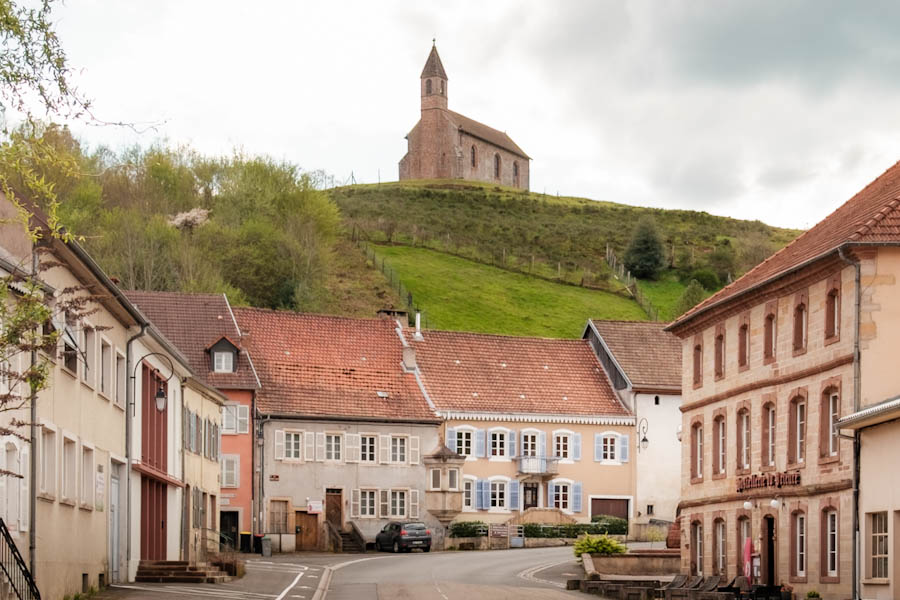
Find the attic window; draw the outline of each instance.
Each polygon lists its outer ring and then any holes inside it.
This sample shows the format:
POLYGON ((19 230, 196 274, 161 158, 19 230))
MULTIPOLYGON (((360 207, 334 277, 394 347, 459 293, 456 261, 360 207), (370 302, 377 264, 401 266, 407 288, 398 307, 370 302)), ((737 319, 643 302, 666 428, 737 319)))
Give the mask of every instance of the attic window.
POLYGON ((377 391, 376 394, 379 398, 387 398, 389 397, 389 393, 385 391, 377 391))
POLYGON ((234 352, 225 350, 226 351, 214 351, 214 372, 221 373, 234 371, 234 352))

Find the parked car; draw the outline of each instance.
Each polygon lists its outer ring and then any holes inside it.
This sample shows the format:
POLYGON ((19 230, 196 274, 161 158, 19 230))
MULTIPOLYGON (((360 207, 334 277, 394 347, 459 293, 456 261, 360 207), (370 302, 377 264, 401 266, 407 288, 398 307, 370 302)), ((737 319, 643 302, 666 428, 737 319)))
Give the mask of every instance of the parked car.
POLYGON ((420 548, 425 552, 429 552, 431 548, 431 532, 423 522, 390 522, 376 535, 375 544, 376 551, 387 550, 394 552, 404 551, 408 552, 415 548, 420 548))

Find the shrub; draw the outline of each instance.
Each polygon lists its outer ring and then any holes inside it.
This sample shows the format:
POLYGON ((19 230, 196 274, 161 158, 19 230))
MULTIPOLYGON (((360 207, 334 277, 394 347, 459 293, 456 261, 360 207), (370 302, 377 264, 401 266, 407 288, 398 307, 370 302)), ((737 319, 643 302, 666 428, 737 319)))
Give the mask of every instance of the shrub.
POLYGON ((478 537, 484 535, 484 527, 486 527, 486 523, 479 521, 466 521, 462 522, 452 523, 450 526, 450 537, 478 537))
POLYGON ((620 543, 606 535, 595 536, 589 535, 585 535, 577 540, 574 546, 574 553, 576 557, 580 558, 582 554, 586 553, 590 554, 609 555, 624 554, 627 550, 626 546, 620 543))
POLYGON ((596 515, 592 517, 592 524, 596 526, 596 530, 590 531, 587 533, 596 533, 609 534, 626 535, 628 532, 628 520, 609 515, 596 515))
POLYGON ((531 523, 526 523, 523 527, 525 537, 538 538, 566 538, 573 539, 585 534, 613 534, 626 535, 628 529, 626 520, 609 516, 603 517, 594 517, 599 520, 590 524, 580 523, 557 525, 547 525, 531 523))
POLYGON ((690 277, 698 282, 705 290, 712 291, 717 290, 720 286, 720 279, 716 272, 708 268, 700 268, 695 270, 691 273, 690 277))
POLYGON ((807 600, 808 599, 816 599, 820 598, 820 597, 819 593, 815 590, 809 590, 806 595, 807 600))
POLYGON ((661 239, 655 224, 652 218, 647 217, 640 220, 634 230, 629 244, 624 256, 624 263, 627 269, 636 277, 643 279, 655 279, 659 270, 663 267, 665 260, 665 253, 661 239))

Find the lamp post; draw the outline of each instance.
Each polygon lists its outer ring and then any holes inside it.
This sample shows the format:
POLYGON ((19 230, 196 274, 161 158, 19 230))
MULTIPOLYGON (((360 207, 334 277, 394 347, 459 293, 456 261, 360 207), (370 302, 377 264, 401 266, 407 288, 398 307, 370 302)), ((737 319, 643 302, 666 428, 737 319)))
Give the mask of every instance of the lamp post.
MULTIPOLYGON (((140 367, 145 359, 152 356, 156 356, 166 361, 170 370, 170 375, 162 380, 163 382, 167 382, 174 377, 174 366, 171 360, 167 355, 157 352, 150 352, 136 360, 131 377, 133 386, 136 378, 136 372, 139 365, 140 367)), ((156 408, 159 412, 164 412, 166 408, 167 393, 160 381, 155 394, 156 408)), ((135 394, 132 394, 132 414, 134 414, 136 403, 135 394)), ((157 374, 160 370, 154 369, 157 374)))
POLYGON ((637 432, 639 439, 638 447, 638 451, 647 449, 649 445, 649 441, 646 435, 648 430, 649 425, 646 418, 641 418, 638 424, 637 428, 637 432))

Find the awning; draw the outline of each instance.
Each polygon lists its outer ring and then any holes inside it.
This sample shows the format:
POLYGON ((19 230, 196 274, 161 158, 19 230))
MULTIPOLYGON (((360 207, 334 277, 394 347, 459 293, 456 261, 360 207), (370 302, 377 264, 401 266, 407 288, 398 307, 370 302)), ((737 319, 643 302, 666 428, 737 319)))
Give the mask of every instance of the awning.
POLYGON ((900 396, 899 396, 868 407, 839 419, 837 425, 839 429, 846 429, 857 430, 876 425, 896 419, 900 419, 900 396))

